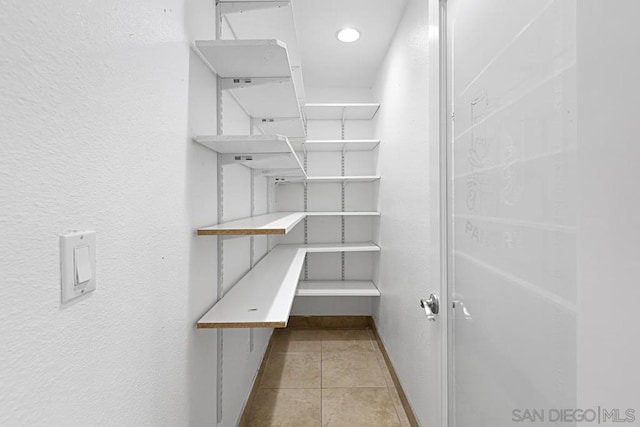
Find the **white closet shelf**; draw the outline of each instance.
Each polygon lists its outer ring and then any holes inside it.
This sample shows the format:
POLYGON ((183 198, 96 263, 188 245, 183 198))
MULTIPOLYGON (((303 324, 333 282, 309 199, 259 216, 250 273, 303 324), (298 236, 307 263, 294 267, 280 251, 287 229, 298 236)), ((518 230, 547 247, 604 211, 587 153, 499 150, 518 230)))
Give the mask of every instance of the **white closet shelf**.
POLYGON ((285 1, 263 0, 219 0, 219 5, 222 9, 223 14, 239 13, 272 8, 278 8, 287 6, 291 3, 287 0, 285 1))
POLYGON ((286 327, 291 308, 296 292, 306 253, 354 252, 381 251, 378 246, 370 242, 368 243, 338 244, 278 245, 270 252, 223 296, 197 323, 197 328, 249 328, 264 327, 281 328, 286 327))
POLYGON ((380 212, 370 211, 350 211, 346 212, 334 211, 329 212, 305 212, 306 216, 310 217, 333 216, 380 216, 380 212))
POLYGON ((292 183, 342 183, 367 182, 371 182, 380 180, 380 176, 309 176, 305 178, 298 178, 286 179, 276 182, 281 184, 292 183))
POLYGON ((329 253, 352 252, 380 252, 380 247, 371 242, 367 242, 365 243, 344 243, 308 244, 286 245, 278 245, 281 246, 295 246, 309 253, 329 253))
POLYGON ((296 296, 371 296, 376 297, 380 296, 380 292, 372 281, 299 281, 297 289, 296 296))
POLYGON ((197 328, 251 328, 262 327, 281 328, 286 327, 305 257, 305 252, 294 246, 288 246, 278 245, 270 252, 251 270, 238 282, 197 322, 197 328))
POLYGON ((292 229, 305 217, 304 213, 281 212, 279 213, 271 213, 237 220, 201 228, 197 229, 197 235, 201 236, 218 235, 283 235, 288 233, 292 229))
POLYGON ((273 77, 280 78, 291 77, 291 72, 286 45, 277 39, 253 39, 249 40, 195 40, 195 47, 202 57, 221 78, 262 78, 273 77))
POLYGON ((301 221, 308 216, 312 217, 329 216, 380 216, 379 212, 277 212, 258 216, 250 217, 210 226, 197 228, 197 236, 240 235, 283 235, 289 232, 301 221))
POLYGON ((376 148, 379 144, 381 140, 307 140, 305 141, 298 141, 292 142, 292 146, 298 151, 302 151, 305 150, 309 152, 346 151, 346 152, 361 151, 370 151, 376 148))
POLYGON ((195 136, 194 141, 216 152, 226 154, 236 154, 240 155, 245 154, 272 153, 291 153, 293 150, 287 138, 281 135, 257 135, 253 136, 237 135, 226 135, 214 136, 195 136))
POLYGON ((228 156, 223 158, 224 164, 233 163, 240 163, 250 168, 264 170, 264 176, 283 176, 304 178, 306 174, 298 156, 285 136, 279 135, 235 136, 222 135, 220 136, 197 136, 193 140, 208 148, 228 156))
POLYGON ((304 102, 304 88, 295 19, 292 8, 289 1, 262 1, 256 2, 248 1, 220 2, 221 10, 236 39, 276 39, 282 41, 286 45, 297 95, 303 105, 304 102))
POLYGON ((369 120, 373 118, 380 107, 380 103, 306 103, 303 108, 304 115, 307 120, 340 120, 344 118, 346 120, 369 120))
POLYGON ((266 133, 271 134, 279 133, 289 136, 303 137, 305 135, 299 103, 286 45, 277 39, 251 39, 249 40, 199 40, 194 42, 194 49, 199 55, 220 78, 221 88, 229 91, 251 117, 265 121, 264 124, 274 123, 266 133))

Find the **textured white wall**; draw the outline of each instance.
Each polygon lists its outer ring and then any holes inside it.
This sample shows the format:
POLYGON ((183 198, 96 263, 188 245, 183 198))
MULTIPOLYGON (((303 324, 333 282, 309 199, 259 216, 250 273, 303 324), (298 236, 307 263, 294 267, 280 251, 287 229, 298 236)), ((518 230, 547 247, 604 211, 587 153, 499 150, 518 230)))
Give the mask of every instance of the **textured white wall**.
POLYGON ((380 260, 379 285, 382 294, 378 304, 374 304, 374 318, 382 339, 417 418, 424 425, 441 425, 440 361, 441 343, 440 323, 427 322, 424 312, 419 308, 418 301, 432 292, 440 293, 438 257, 433 255, 439 244, 436 227, 432 225, 430 209, 437 209, 438 193, 431 190, 430 177, 431 153, 438 143, 437 139, 429 140, 429 114, 428 55, 429 35, 427 2, 415 0, 409 2, 379 74, 373 93, 382 104, 378 114, 376 137, 381 139, 378 163, 381 176, 379 199, 380 218, 380 245, 382 249, 380 260))
MULTIPOLYGON (((89 425, 201 425, 215 413, 215 400, 211 394, 215 377, 202 369, 215 361, 215 342, 194 331, 194 322, 209 305, 215 290, 215 252, 194 237, 193 228, 206 222, 215 222, 215 154, 190 142, 187 129, 202 124, 199 117, 187 118, 187 109, 204 100, 187 99, 214 89, 212 82, 190 55, 184 21, 201 37, 213 31, 213 2, 193 1, 185 13, 182 0, 89 2, 69 0, 59 2, 7 0, 0 16, 0 120, 2 128, 0 155, 0 380, 0 425, 84 426, 89 425), (68 307, 60 308, 58 234, 73 229, 97 230, 97 291, 68 307)), ((206 119, 215 126, 215 109, 206 119)))

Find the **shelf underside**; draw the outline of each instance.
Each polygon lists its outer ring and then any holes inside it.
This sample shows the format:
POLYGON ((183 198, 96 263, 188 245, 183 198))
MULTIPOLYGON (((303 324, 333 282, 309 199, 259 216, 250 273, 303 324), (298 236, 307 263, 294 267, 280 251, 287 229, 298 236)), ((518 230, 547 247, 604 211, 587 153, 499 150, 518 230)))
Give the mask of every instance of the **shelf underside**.
POLYGON ((339 152, 343 151, 347 152, 360 151, 370 151, 376 148, 379 144, 381 140, 309 140, 305 141, 298 141, 292 142, 292 146, 296 151, 319 152, 339 152))
POLYGON ((245 39, 241 40, 199 40, 194 43, 194 48, 200 56, 220 78, 221 87, 232 94, 250 116, 258 120, 265 120, 265 123, 258 123, 266 134, 280 134, 293 137, 305 137, 304 129, 295 82, 300 79, 293 75, 299 72, 299 67, 292 71, 286 44, 276 39, 245 39))
POLYGON ((298 98, 304 104, 304 88, 295 21, 292 8, 288 2, 235 2, 235 6, 228 4, 223 4, 223 13, 227 13, 225 18, 237 39, 276 39, 281 41, 286 45, 293 78, 298 98), (261 25, 254 25, 257 21, 261 25))
POLYGON ((263 135, 253 136, 240 136, 223 135, 219 136, 197 136, 193 140, 212 150, 224 155, 222 164, 239 163, 251 168, 263 170, 265 176, 282 176, 302 178, 306 176, 301 162, 298 156, 291 146, 287 138, 281 135, 267 136, 263 135))
POLYGON ((344 118, 346 120, 369 120, 373 118, 381 105, 377 103, 334 103, 312 104, 308 103, 303 106, 303 113, 307 120, 340 120, 344 118))

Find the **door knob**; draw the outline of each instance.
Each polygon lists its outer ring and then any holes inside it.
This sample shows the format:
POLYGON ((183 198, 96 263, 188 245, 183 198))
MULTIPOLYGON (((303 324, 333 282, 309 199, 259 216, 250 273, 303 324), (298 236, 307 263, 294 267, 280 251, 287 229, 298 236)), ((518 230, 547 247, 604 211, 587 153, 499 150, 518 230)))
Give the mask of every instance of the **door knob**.
POLYGON ((425 311, 426 316, 427 314, 427 319, 431 321, 436 321, 436 315, 439 311, 439 300, 437 296, 432 293, 429 298, 420 300, 420 305, 425 311))

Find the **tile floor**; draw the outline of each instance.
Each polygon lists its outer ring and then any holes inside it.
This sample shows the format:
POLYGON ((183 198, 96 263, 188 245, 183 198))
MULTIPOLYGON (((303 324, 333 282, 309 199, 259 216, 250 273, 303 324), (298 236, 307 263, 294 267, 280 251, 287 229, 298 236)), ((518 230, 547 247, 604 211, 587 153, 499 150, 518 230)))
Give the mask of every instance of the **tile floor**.
POLYGON ((398 394, 379 348, 371 330, 364 326, 357 329, 322 329, 321 325, 304 325, 307 329, 288 328, 275 330, 271 347, 253 404, 249 411, 248 426, 328 426, 357 427, 410 426, 398 394))

